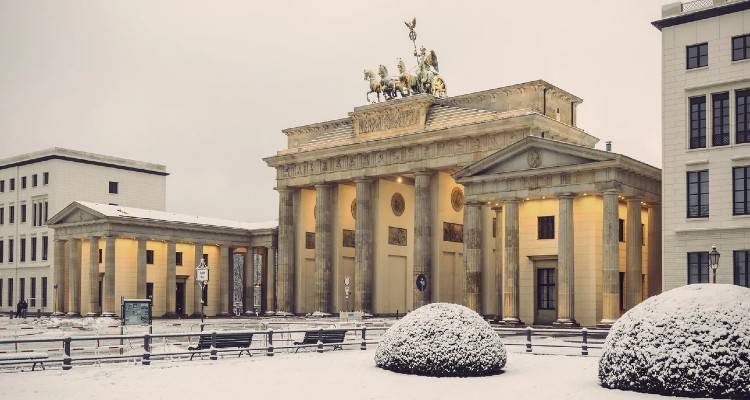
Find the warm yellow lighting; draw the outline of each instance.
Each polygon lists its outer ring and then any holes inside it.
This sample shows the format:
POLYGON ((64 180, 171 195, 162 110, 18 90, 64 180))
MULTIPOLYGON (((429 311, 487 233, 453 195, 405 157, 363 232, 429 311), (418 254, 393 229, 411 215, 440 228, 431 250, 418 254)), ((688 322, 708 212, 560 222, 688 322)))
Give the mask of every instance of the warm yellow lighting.
POLYGON ((587 193, 582 194, 585 196, 587 196, 587 193))
POLYGON ((398 183, 402 183, 403 180, 402 177, 398 176, 400 177, 397 177, 397 181, 398 183))

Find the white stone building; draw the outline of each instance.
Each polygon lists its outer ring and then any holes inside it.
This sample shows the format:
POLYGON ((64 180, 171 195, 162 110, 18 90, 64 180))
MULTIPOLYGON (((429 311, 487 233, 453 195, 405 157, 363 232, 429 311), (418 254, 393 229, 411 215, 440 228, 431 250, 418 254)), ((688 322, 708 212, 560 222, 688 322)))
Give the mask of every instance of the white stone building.
POLYGON ((19 299, 26 298, 29 304, 29 312, 52 312, 55 284, 51 267, 54 259, 53 232, 47 225, 47 220, 74 201, 80 200, 159 210, 165 210, 166 194, 166 166, 59 148, 46 150, 0 159, 0 311, 12 311, 19 299))
POLYGON ((750 143, 750 1, 704 0, 684 3, 674 3, 663 6, 661 19, 652 24, 662 32, 663 177, 663 290, 691 283, 710 281, 708 253, 714 243, 721 255, 717 276, 718 283, 733 283, 748 286, 750 276, 750 143))

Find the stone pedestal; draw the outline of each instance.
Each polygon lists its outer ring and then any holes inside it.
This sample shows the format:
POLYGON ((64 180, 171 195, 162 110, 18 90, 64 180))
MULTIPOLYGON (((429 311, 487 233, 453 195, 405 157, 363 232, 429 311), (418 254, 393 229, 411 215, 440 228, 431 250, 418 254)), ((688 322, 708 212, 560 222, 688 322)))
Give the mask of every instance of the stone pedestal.
POLYGON ((372 313, 373 278, 374 264, 374 245, 372 205, 372 185, 373 180, 368 178, 356 179, 356 210, 355 233, 355 279, 354 302, 354 309, 366 313, 372 313))
POLYGON ((413 297, 413 307, 415 309, 427 304, 431 301, 431 293, 434 282, 432 274, 432 237, 433 233, 432 224, 432 218, 431 185, 434 173, 432 171, 420 170, 415 173, 415 212, 414 235, 414 272, 411 281, 407 283, 407 287, 412 287, 413 297), (421 273, 425 276, 427 283, 425 289, 421 291, 416 287, 416 279, 421 273))

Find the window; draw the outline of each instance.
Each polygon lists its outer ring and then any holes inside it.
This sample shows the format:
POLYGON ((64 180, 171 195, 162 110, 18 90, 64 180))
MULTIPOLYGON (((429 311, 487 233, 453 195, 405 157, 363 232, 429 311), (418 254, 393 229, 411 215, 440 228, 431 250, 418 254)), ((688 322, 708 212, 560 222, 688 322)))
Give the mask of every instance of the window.
POLYGON ((646 241, 646 237, 645 224, 641 223, 641 246, 645 246, 646 241))
POLYGON ((43 175, 43 184, 45 185, 49 184, 49 172, 44 172, 43 175))
POLYGON ((44 201, 44 215, 43 220, 45 225, 46 224, 48 220, 48 202, 46 201, 44 201))
POLYGON ((750 35, 744 35, 740 36, 736 36, 732 38, 732 60, 735 61, 742 60, 750 57, 750 35))
POLYGON ((14 261, 14 239, 8 239, 8 262, 11 263, 14 261))
POLYGON ((15 178, 10 178, 9 181, 9 189, 10 191, 14 191, 15 189, 15 178))
POLYGON ((32 277, 31 279, 30 277, 30 293, 29 306, 34 307, 36 306, 36 278, 32 277))
POLYGON ((537 301, 538 309, 543 310, 556 310, 555 297, 555 269, 551 268, 539 268, 537 271, 537 284, 538 288, 537 293, 537 301))
POLYGON ((703 43, 694 45, 687 46, 686 50, 687 62, 687 69, 692 69, 697 68, 704 67, 708 65, 708 43, 703 43))
POLYGON ((146 285, 146 297, 150 299, 153 299, 154 285, 152 282, 148 282, 146 285))
POLYGON ((37 247, 37 237, 31 237, 30 247, 31 252, 30 257, 31 261, 36 261, 37 247))
POLYGON ((48 240, 48 236, 42 236, 42 255, 41 259, 44 261, 48 260, 48 246, 49 242, 48 240))
POLYGON ((182 266, 183 264, 183 253, 181 252, 176 252, 175 255, 175 262, 176 266, 182 266))
POLYGON ((539 216, 538 219, 538 239, 554 239, 554 216, 539 216))
POLYGON ((3 300, 3 281, 4 280, 0 279, 0 306, 2 306, 3 300))
POLYGON ((712 146, 721 146, 729 144, 729 94, 725 92, 725 93, 712 94, 712 122, 712 146))
POLYGON ((750 142, 750 89, 743 90, 739 90, 735 92, 736 96, 736 143, 746 143, 750 142))
POLYGON ((688 252, 688 284, 703 283, 709 283, 709 267, 708 262, 709 256, 709 252, 688 252))
POLYGON ((103 261, 103 249, 99 248, 98 251, 98 262, 100 265, 103 261))
POLYGON ((2 240, 0 240, 0 263, 3 263, 4 261, 4 241, 2 240))
POLYGON ((154 251, 152 250, 146 250, 146 262, 149 266, 150 265, 154 264, 154 251))
POLYGON ((20 207, 20 223, 26 223, 26 204, 21 204, 20 207))
POLYGON ((38 176, 37 174, 33 174, 32 177, 32 187, 36 187, 38 184, 38 176))
POLYGON ((20 278, 19 281, 19 292, 20 296, 19 299, 22 299, 20 300, 26 299, 25 286, 25 278, 20 278))
POLYGON ((0 180, 0 193, 6 192, 5 191, 5 180, 0 180))
POLYGON ((14 279, 10 278, 8 280, 8 298, 7 296, 8 301, 8 305, 13 305, 13 280, 14 279))
POLYGON ((27 187, 27 178, 28 177, 24 176, 22 177, 21 178, 21 189, 26 189, 27 187))
POLYGON ((618 219, 618 241, 621 242, 625 242, 624 237, 624 220, 622 219, 618 219))
POLYGON ((21 262, 25 262, 26 260, 26 239, 21 237, 20 241, 19 246, 20 244, 19 253, 19 261, 21 262))
POLYGON ((691 171, 687 172, 687 218, 694 218, 709 217, 709 201, 708 170, 703 170, 701 171, 691 171))
POLYGON ((37 209, 37 203, 32 203, 32 224, 33 226, 37 226, 37 214, 38 216, 37 209))
POLYGON ((41 306, 43 307, 47 307, 48 302, 47 291, 47 277, 42 277, 41 280, 41 292, 42 302, 41 306))
POLYGON ((4 223, 4 207, 0 207, 0 225, 3 225, 4 223))
POLYGON ((118 182, 109 181, 109 193, 112 194, 118 194, 118 182))
POLYGON ((706 100, 705 96, 700 96, 698 97, 692 97, 689 99, 690 107, 690 136, 689 147, 690 149, 701 148, 706 148, 706 100))
POLYGON ((750 288, 750 250, 741 250, 739 251, 734 251, 734 284, 750 288))
POLYGON ((9 206, 9 213, 8 220, 9 218, 9 223, 12 224, 15 222, 15 206, 11 205, 12 206, 9 206))
POLYGON ((742 167, 737 167, 733 168, 733 191, 734 195, 733 200, 733 215, 750 215, 750 166, 744 166, 742 167))

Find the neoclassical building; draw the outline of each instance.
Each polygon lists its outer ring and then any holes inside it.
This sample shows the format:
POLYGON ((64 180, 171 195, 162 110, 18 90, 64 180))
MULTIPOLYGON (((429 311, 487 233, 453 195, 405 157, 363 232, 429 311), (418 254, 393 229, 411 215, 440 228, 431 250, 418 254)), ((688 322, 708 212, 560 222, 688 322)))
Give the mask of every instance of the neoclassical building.
POLYGON ((501 318, 505 323, 594 325, 611 323, 626 309, 661 290, 660 243, 660 170, 619 154, 593 149, 598 140, 576 126, 576 107, 583 100, 542 80, 446 98, 418 95, 357 107, 345 118, 283 130, 289 145, 264 161, 277 170, 277 188, 280 197, 276 281, 276 311, 280 313, 334 313, 352 309, 380 315, 401 314, 429 302, 444 301, 464 304, 485 315, 501 318))

